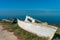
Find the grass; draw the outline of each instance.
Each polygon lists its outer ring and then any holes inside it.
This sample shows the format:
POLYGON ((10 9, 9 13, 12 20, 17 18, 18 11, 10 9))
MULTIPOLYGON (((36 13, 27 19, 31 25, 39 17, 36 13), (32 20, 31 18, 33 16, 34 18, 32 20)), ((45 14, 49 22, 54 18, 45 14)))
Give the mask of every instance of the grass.
MULTIPOLYGON (((13 30, 14 33, 19 39, 24 40, 48 40, 48 38, 43 37, 39 37, 36 35, 26 31, 22 29, 16 24, 14 24, 7 22, 0 21, 0 23, 4 25, 4 29, 8 30, 12 32, 13 30)), ((56 33, 57 34, 59 34, 60 36, 60 28, 59 28, 56 33)), ((60 38, 56 37, 56 38, 51 39, 53 40, 60 40, 60 38)))

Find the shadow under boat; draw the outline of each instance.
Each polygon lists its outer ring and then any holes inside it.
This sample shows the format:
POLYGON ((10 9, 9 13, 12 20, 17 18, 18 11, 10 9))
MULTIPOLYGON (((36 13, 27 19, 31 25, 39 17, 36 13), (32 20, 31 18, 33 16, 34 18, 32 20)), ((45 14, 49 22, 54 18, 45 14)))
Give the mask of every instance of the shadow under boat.
POLYGON ((57 38, 60 39, 60 34, 55 34, 52 40, 57 38))

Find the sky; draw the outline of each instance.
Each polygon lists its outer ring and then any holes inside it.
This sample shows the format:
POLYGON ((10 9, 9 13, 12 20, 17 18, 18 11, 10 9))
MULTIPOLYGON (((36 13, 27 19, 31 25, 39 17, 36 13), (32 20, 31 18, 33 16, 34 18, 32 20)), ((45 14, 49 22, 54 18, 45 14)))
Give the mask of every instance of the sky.
POLYGON ((25 9, 31 10, 29 9, 36 10, 60 10, 60 0, 0 0, 0 10, 27 10, 25 9))

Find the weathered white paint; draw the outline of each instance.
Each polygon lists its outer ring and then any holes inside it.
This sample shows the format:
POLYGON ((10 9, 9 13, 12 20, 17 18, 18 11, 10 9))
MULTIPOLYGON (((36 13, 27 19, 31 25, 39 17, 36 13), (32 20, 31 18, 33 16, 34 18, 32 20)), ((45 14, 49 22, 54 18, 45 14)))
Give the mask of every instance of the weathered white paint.
POLYGON ((25 20, 26 21, 22 21, 18 19, 17 20, 19 27, 20 27, 25 30, 32 33, 37 35, 41 37, 49 37, 49 40, 51 40, 53 37, 57 29, 57 27, 53 26, 47 25, 44 23, 38 23, 32 22, 32 23, 27 20, 29 17, 33 22, 34 19, 30 17, 27 16, 25 20))
POLYGON ((31 23, 26 22, 18 20, 18 23, 19 27, 20 27, 25 30, 29 32, 31 32, 38 35, 38 36, 43 37, 49 37, 51 40, 54 35, 57 29, 57 27, 51 26, 52 27, 46 26, 38 25, 34 23, 33 24, 31 23))

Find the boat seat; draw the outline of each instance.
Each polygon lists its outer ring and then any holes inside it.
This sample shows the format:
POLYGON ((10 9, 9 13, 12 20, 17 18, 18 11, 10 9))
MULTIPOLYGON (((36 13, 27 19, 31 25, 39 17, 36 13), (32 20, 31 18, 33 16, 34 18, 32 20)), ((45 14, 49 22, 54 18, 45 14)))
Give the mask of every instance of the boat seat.
POLYGON ((31 18, 30 16, 26 16, 26 17, 25 21, 28 22, 35 23, 35 19, 31 18))

